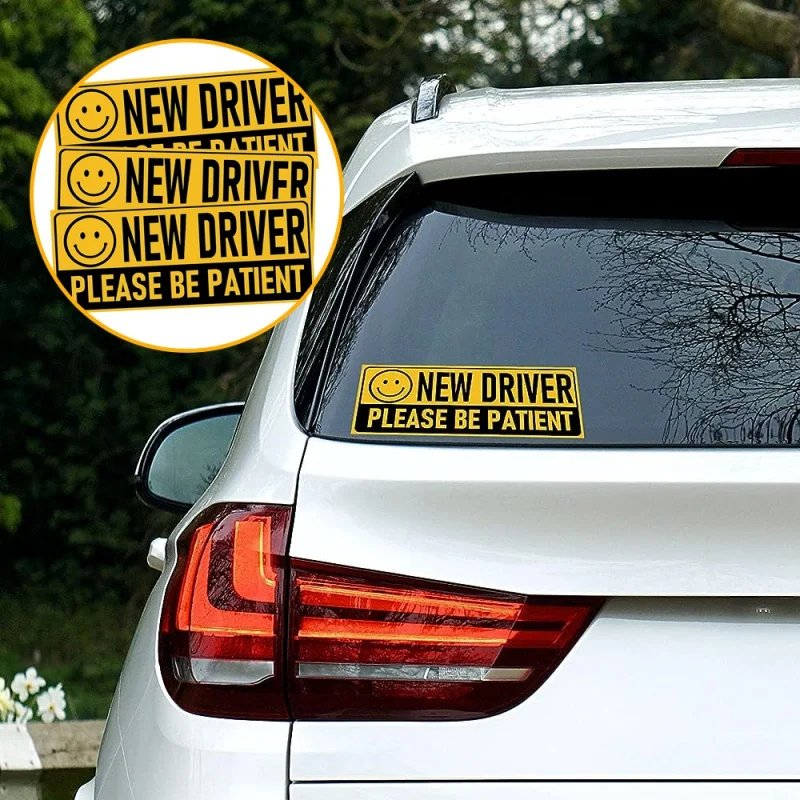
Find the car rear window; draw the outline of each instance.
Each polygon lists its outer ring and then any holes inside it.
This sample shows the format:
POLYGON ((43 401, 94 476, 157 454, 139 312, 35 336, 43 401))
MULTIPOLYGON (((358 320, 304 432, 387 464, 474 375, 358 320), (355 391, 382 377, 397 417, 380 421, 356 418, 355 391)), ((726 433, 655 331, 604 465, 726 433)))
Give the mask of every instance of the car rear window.
POLYGON ((333 344, 312 432, 322 436, 363 441, 531 446, 709 445, 794 445, 800 434, 800 233, 763 220, 746 220, 747 204, 764 211, 754 196, 742 197, 733 216, 729 197, 707 207, 666 215, 677 203, 627 195, 624 203, 583 202, 533 203, 480 203, 481 192, 449 191, 425 199, 398 219, 352 292, 343 327, 333 344), (408 431, 367 436, 353 432, 353 416, 364 365, 575 368, 580 392, 583 438, 557 438, 451 435, 408 436, 408 431), (557 214, 540 213, 552 205, 557 214))

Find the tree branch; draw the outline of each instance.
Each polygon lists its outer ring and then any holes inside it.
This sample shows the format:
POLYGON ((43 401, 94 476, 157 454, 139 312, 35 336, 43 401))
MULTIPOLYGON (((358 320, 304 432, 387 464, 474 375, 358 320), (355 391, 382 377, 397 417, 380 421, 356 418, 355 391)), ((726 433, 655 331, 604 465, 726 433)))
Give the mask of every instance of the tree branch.
POLYGON ((716 13, 718 25, 725 36, 756 51, 779 59, 790 64, 795 57, 800 41, 800 18, 791 13, 766 9, 749 0, 708 0, 716 13))

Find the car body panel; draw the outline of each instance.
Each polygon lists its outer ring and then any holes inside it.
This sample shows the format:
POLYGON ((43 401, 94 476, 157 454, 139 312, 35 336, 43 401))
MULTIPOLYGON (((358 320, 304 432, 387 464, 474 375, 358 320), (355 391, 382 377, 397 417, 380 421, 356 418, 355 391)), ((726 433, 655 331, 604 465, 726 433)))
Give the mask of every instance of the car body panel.
POLYGON ((800 778, 800 763, 797 758, 797 720, 800 713, 800 688, 796 666, 800 657, 800 601, 760 599, 662 599, 622 598, 609 601, 563 662, 533 696, 507 712, 480 720, 457 722, 295 722, 292 740, 291 775, 293 781, 356 781, 551 780, 800 778))
POLYGON ((93 800, 95 793, 96 779, 92 778, 91 780, 81 786, 76 793, 75 800, 93 800))
POLYGON ((586 782, 560 782, 539 781, 522 783, 506 782, 453 782, 405 784, 379 783, 300 784, 291 786, 289 800, 407 800, 410 794, 417 800, 789 800, 797 797, 797 784, 782 782, 735 783, 727 782, 674 782, 648 783, 636 781, 586 782))
POLYGON ((800 546, 794 510, 800 490, 800 453, 788 450, 614 448, 606 449, 525 447, 485 448, 380 445, 310 439, 299 482, 298 502, 291 544, 292 557, 528 594, 569 594, 603 596, 735 596, 800 595, 800 546))
POLYGON ((800 142, 800 82, 790 79, 770 79, 565 86, 509 90, 485 88, 444 96, 438 118, 410 124, 410 101, 389 110, 372 124, 345 168, 345 210, 349 210, 381 186, 399 176, 416 171, 423 183, 459 177, 512 172, 661 167, 715 167, 734 149, 744 147, 796 147, 800 142))
POLYGON ((294 357, 304 314, 298 311, 274 330, 246 404, 229 453, 219 473, 206 493, 189 513, 193 516, 207 506, 222 499, 232 502, 260 502, 290 505, 295 499, 297 477, 307 438, 297 423, 294 411, 293 392, 294 357))

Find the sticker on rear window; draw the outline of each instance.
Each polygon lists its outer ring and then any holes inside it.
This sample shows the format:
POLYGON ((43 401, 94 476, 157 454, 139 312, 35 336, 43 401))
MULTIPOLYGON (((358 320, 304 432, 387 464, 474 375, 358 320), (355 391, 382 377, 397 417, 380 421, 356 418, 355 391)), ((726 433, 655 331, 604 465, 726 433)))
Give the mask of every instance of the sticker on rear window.
POLYGON ((584 438, 576 367, 476 367, 363 365, 361 372, 352 425, 353 434, 519 437, 552 438, 584 438))

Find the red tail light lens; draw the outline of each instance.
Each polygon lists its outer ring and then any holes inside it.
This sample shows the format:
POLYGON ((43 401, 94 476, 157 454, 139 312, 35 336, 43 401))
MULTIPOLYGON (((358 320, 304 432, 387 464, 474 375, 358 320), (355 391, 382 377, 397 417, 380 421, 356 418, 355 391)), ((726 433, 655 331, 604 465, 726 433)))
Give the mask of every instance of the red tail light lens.
POLYGON ((505 710, 531 694, 544 682, 578 639, 597 610, 597 602, 569 598, 528 598, 516 595, 487 592, 309 564, 292 570, 291 627, 291 673, 288 677, 291 711, 297 719, 465 719, 487 716, 505 710))
POLYGON ((582 598, 530 597, 473 589, 309 563, 285 564, 290 509, 283 507, 222 505, 209 508, 193 524, 190 536, 179 544, 179 563, 168 588, 161 625, 160 662, 165 685, 178 704, 189 711, 214 716, 261 719, 467 719, 488 716, 510 708, 534 692, 557 667, 587 627, 603 601, 582 598))
POLYGON ((745 148, 735 150, 728 155, 722 164, 724 166, 794 166, 800 165, 800 149, 760 148, 745 148))
POLYGON ((281 590, 290 511, 285 507, 233 506, 212 506, 195 521, 191 535, 179 542, 179 563, 168 590, 162 620, 160 643, 160 662, 165 685, 177 703, 188 710, 207 715, 263 719, 289 718, 284 699, 281 652, 284 613, 281 590))

